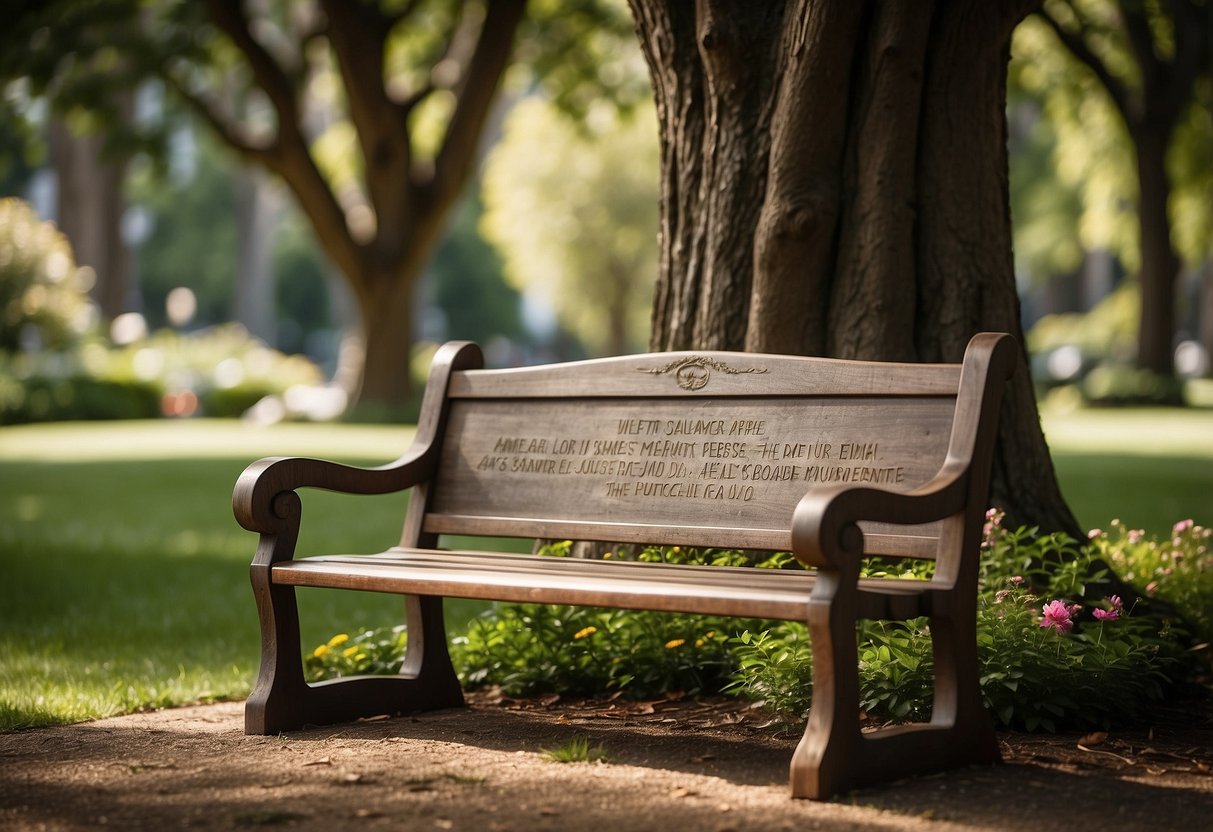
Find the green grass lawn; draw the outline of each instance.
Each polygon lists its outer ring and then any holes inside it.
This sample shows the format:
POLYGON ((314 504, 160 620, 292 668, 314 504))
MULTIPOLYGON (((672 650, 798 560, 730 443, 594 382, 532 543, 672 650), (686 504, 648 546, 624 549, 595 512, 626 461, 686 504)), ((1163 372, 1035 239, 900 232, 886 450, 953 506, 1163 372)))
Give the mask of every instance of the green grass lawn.
POLYGON ((1175 521, 1191 518, 1204 527, 1213 526, 1213 410, 1144 409, 1088 409, 1065 412, 1047 411, 1043 421, 1064 495, 1084 528, 1106 528, 1110 519, 1119 518, 1130 528, 1143 528, 1152 534, 1165 535, 1175 521))
MULTIPOLYGON (((262 430, 232 421, 74 423, 0 428, 0 706, 0 729, 85 719, 148 706, 244 696, 255 673, 260 638, 246 570, 258 538, 235 525, 230 509, 232 485, 249 461, 270 454, 313 455, 359 464, 383 464, 408 447, 411 427, 286 425, 262 430)), ((379 551, 398 541, 405 500, 402 495, 357 498, 358 522, 337 522, 356 498, 311 490, 304 495, 305 517, 300 552, 379 551)), ((403 606, 395 596, 301 590, 304 644, 317 644, 349 626, 398 624, 403 606)), ((447 612, 453 629, 462 626, 477 607, 457 603, 447 612)))
MULTIPOLYGON (((382 464, 405 449, 412 429, 386 426, 286 425, 259 429, 233 421, 140 422, 136 423, 80 423, 0 428, 0 729, 80 720, 147 707, 245 696, 255 673, 259 637, 246 568, 257 538, 236 525, 230 510, 231 487, 245 464, 264 455, 313 455, 359 464, 382 464)), ((1184 516, 1213 525, 1213 412, 1112 410, 1049 415, 1045 421, 1066 495, 1085 526, 1104 526, 1113 516, 1161 535, 1184 516)), ((300 552, 378 551, 397 541, 404 503, 402 496, 356 497, 306 492, 300 552)), ((318 644, 341 630, 398 623, 402 604, 394 596, 314 591, 300 592, 305 645, 318 644)), ((456 603, 447 609, 452 630, 457 630, 478 607, 456 603)))

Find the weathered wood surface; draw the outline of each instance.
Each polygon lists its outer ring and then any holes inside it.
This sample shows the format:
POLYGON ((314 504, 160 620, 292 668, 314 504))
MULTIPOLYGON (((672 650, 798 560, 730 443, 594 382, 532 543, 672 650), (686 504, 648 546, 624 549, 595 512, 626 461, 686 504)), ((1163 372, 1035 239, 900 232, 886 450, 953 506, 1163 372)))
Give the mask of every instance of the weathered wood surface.
POLYGON ((262 622, 262 670, 245 712, 248 733, 272 733, 299 725, 459 704, 462 700, 446 651, 439 598, 446 596, 544 603, 565 603, 808 621, 814 654, 814 704, 804 738, 792 761, 792 794, 820 798, 867 782, 999 757, 977 684, 975 632, 977 564, 998 402, 1016 357, 1009 337, 987 334, 974 337, 962 365, 900 365, 727 353, 654 354, 514 370, 482 370, 479 349, 469 344, 447 344, 435 358, 413 447, 394 463, 368 470, 315 460, 273 458, 250 465, 235 487, 234 508, 241 525, 262 535, 251 573, 262 622), (409 599, 409 652, 400 677, 308 685, 302 680, 295 585, 397 593, 409 599), (937 674, 933 717, 928 725, 859 734, 855 630, 857 618, 903 619, 930 616, 937 674), (789 550, 810 570, 765 570, 577 560, 437 549, 440 534, 538 537, 789 550), (371 556, 339 555, 293 560, 303 486, 366 494, 412 489, 400 545, 371 556), (937 559, 935 577, 929 581, 858 579, 859 560, 874 553, 937 559))

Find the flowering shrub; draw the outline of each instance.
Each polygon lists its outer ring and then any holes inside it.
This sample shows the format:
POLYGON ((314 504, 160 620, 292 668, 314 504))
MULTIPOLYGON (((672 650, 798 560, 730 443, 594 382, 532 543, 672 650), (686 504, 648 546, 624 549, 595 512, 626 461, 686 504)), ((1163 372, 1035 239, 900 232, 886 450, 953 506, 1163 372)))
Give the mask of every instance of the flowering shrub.
POLYGON ((398 673, 403 662, 407 639, 404 625, 396 627, 363 631, 352 638, 344 633, 333 636, 329 641, 314 648, 303 660, 306 681, 314 682, 329 678, 360 675, 385 675, 398 673))
MULTIPOLYGON (((1207 530, 1187 521, 1177 525, 1166 547, 1113 523, 1111 536, 1097 531, 1082 545, 1062 534, 1038 535, 1032 529, 1005 530, 999 511, 987 515, 977 622, 980 681, 986 704, 999 724, 1029 730, 1103 726, 1138 713, 1186 673, 1184 661, 1191 661, 1171 624, 1114 595, 1091 602, 1082 600, 1090 582, 1107 576, 1100 563, 1110 563, 1130 581, 1147 581, 1146 594, 1165 597, 1194 622, 1208 621, 1213 599, 1207 530)), ((472 623, 467 635, 454 639, 452 658, 465 686, 500 685, 509 696, 555 691, 580 695, 619 689, 638 697, 669 691, 712 692, 728 690, 757 701, 791 722, 804 717, 811 703, 812 659, 806 626, 797 622, 762 622, 689 615, 528 604, 498 604, 472 623)), ((933 689, 933 660, 927 618, 902 622, 861 621, 858 632, 861 707, 871 719, 883 721, 929 719, 933 689)), ((651 547, 637 554, 639 560, 735 565, 752 561, 742 552, 651 547)), ((322 655, 308 658, 308 668, 351 662, 350 672, 367 672, 351 641, 317 647, 322 655)), ((924 577, 934 565, 871 560, 863 574, 924 577)), ((767 568, 800 568, 785 552, 757 565, 767 568)), ((545 554, 565 557, 570 547, 554 543, 545 554)))
MULTIPOLYGON (((1152 617, 1131 614, 1117 595, 1104 599, 1088 613, 1079 599, 1090 576, 1103 577, 1096 562, 1103 552, 1096 544, 1082 547, 1064 535, 1033 536, 1032 530, 1006 530, 1001 526, 1002 514, 993 510, 987 517, 977 624, 980 677, 984 701, 999 724, 1029 730, 1054 730, 1068 726, 1096 727, 1136 714, 1148 703, 1161 697, 1165 684, 1181 675, 1180 650, 1175 632, 1152 617), (1050 568, 1059 556, 1068 560, 1050 568)), ((902 622, 864 621, 859 624, 858 641, 861 706, 870 718, 885 721, 928 719, 933 695, 933 662, 926 618, 902 622)), ((811 657, 805 625, 783 621, 759 633, 744 632, 734 643, 738 666, 733 687, 743 695, 761 700, 785 718, 802 719, 811 704, 811 657)))
POLYGON ((1093 530, 1091 537, 1091 547, 1127 582, 1138 588, 1146 597, 1162 599, 1177 611, 1199 640, 1213 642, 1213 529, 1200 526, 1189 518, 1174 524, 1170 537, 1162 540, 1148 538, 1141 529, 1128 529, 1121 521, 1113 519, 1109 531, 1093 530))

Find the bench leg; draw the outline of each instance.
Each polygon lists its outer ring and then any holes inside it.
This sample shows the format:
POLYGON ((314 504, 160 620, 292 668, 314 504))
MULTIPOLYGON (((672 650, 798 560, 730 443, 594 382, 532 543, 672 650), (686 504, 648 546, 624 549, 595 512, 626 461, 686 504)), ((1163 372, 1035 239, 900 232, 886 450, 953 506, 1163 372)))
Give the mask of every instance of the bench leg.
POLYGON ((932 616, 931 627, 936 675, 932 722, 896 726, 865 733, 859 730, 858 673, 855 619, 840 598, 811 603, 809 624, 813 657, 813 701, 805 733, 792 758, 790 782, 793 797, 821 799, 861 786, 963 766, 999 762, 1001 758, 992 724, 983 706, 979 684, 976 645, 972 626, 957 626, 959 620, 975 621, 975 609, 932 616))
POLYGON ((950 731, 954 735, 950 745, 960 764, 994 763, 1001 762, 1001 755, 991 719, 985 709, 980 684, 979 665, 975 632, 971 624, 960 626, 959 621, 972 622, 976 620, 975 591, 972 596, 975 605, 966 604, 959 612, 933 615, 930 622, 935 671, 932 725, 950 731))
MULTIPOLYGON (((813 662, 813 696, 806 730, 794 753, 790 768, 791 796, 798 798, 824 799, 847 787, 850 781, 850 772, 860 748, 857 652, 855 619, 853 603, 843 603, 854 596, 835 597, 822 585, 814 590, 808 621, 813 662)), ((821 575, 818 582, 838 580, 835 576, 821 575)))
POLYGON ((259 675, 245 708, 245 734, 270 735, 312 724, 332 724, 380 714, 396 714, 464 705, 463 695, 447 651, 441 598, 406 596, 408 647, 405 663, 399 676, 366 676, 308 684, 303 677, 297 602, 294 587, 270 584, 268 568, 253 568, 253 584, 261 621, 262 653, 259 675))

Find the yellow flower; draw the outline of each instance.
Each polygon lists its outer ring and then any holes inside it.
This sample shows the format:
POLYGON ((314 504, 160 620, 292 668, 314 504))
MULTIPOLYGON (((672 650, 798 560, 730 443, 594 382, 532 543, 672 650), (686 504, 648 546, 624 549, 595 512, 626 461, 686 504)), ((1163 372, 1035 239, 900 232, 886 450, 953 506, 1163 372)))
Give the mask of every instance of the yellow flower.
POLYGON ((349 657, 359 652, 359 646, 350 646, 343 651, 343 656, 349 657))
POLYGON ((608 552, 603 553, 602 558, 603 559, 612 559, 613 557, 613 552, 608 551, 608 552))
POLYGON ((704 639, 700 638, 701 639, 697 639, 695 643, 695 647, 699 648, 703 647, 705 643, 704 639))
POLYGON ((342 633, 334 636, 330 639, 327 646, 333 648, 335 648, 345 643, 350 637, 346 634, 342 633))
POLYGON ((587 626, 574 634, 573 638, 577 640, 585 638, 597 632, 597 628, 593 626, 587 626))
POLYGON ((666 642, 665 647, 667 649, 673 649, 677 648, 681 646, 685 643, 685 639, 674 639, 666 642))
POLYGON ((354 656, 354 661, 361 661, 367 658, 366 654, 361 652, 354 656))
POLYGON ((316 647, 312 655, 316 658, 322 658, 328 653, 330 648, 326 645, 321 645, 316 647))

